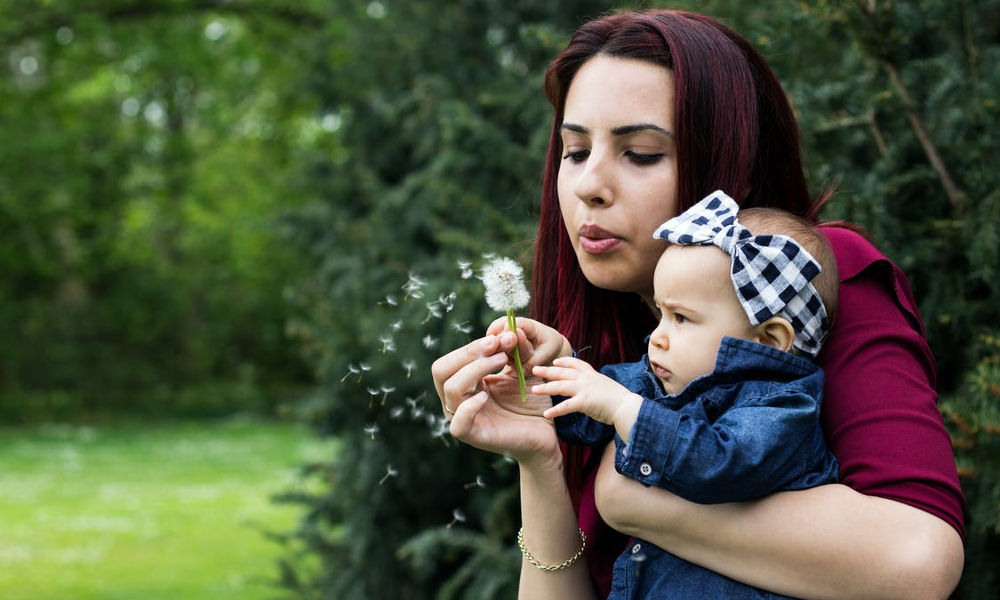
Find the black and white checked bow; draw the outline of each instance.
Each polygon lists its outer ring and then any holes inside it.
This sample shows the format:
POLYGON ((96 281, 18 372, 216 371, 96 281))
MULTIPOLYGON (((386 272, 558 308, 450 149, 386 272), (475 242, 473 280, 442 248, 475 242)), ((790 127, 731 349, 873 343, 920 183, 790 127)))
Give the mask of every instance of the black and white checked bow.
POLYGON ((810 282, 821 270, 819 263, 792 238, 781 235, 753 235, 736 220, 739 207, 735 201, 722 191, 715 191, 683 213, 661 225, 652 235, 678 245, 716 245, 732 257, 732 280, 739 299, 752 324, 757 325, 776 315, 785 316, 795 329, 794 348, 815 358, 830 327, 827 312, 817 291, 810 282))

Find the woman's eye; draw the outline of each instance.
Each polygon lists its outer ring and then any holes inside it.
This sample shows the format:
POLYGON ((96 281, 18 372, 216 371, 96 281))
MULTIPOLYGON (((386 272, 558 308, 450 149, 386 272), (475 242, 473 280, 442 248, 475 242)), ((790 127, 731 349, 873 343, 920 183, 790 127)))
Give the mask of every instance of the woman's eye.
POLYGON ((633 163, 640 165, 651 165, 657 163, 663 158, 664 154, 660 153, 651 153, 653 154, 640 153, 633 151, 627 151, 626 155, 633 163))
POLYGON ((564 161, 567 159, 575 163, 579 163, 584 161, 589 155, 589 150, 579 150, 575 151, 571 151, 566 153, 563 157, 564 161))

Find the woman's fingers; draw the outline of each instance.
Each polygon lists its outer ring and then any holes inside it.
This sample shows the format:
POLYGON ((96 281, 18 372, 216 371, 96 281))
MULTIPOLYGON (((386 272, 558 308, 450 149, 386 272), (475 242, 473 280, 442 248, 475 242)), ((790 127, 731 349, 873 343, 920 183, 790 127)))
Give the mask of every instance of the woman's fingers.
POLYGON ((469 435, 473 430, 474 423, 476 416, 488 399, 488 395, 485 391, 481 391, 468 398, 459 405, 451 419, 450 428, 450 432, 453 437, 460 440, 467 440, 469 435))
POLYGON ((441 384, 439 394, 444 412, 448 415, 453 416, 465 399, 483 388, 483 378, 507 365, 507 355, 501 352, 489 355, 473 358, 464 364, 441 384))
POLYGON ((439 397, 443 397, 443 386, 455 373, 473 361, 497 352, 497 340, 495 335, 488 335, 456 349, 438 358, 431 366, 432 377, 439 397))

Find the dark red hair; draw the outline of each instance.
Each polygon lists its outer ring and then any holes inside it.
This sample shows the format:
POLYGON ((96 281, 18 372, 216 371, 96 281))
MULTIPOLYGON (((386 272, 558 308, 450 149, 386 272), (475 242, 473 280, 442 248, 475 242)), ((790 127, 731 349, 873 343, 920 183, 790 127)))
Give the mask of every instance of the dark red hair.
MULTIPOLYGON (((617 12, 586 23, 577 30, 565 50, 547 67, 544 89, 555 110, 545 168, 532 283, 532 316, 564 333, 583 358, 595 366, 638 359, 643 352, 642 339, 656 325, 649 310, 636 294, 603 290, 588 282, 580 269, 562 220, 557 191, 557 176, 563 152, 559 131, 563 120, 566 95, 576 73, 586 61, 598 54, 649 61, 672 70, 674 82, 675 133, 677 142, 677 198, 681 212, 716 189, 723 189, 744 207, 769 206, 781 208, 814 221, 818 205, 809 195, 802 167, 798 130, 793 112, 779 81, 760 54, 741 36, 706 16, 682 11, 617 12)), ((576 501, 583 467, 579 453, 570 451, 565 465, 570 489, 576 501)))

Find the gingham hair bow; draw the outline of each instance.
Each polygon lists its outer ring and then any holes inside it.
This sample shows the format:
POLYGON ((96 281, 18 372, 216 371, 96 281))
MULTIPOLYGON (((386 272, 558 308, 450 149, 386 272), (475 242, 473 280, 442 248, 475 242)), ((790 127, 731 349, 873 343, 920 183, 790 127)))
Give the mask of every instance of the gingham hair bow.
POLYGON ((778 314, 789 320, 795 331, 794 348, 815 358, 830 327, 827 312, 817 291, 810 282, 822 269, 818 262, 792 238, 781 235, 753 235, 736 220, 739 207, 733 199, 721 191, 716 191, 683 213, 661 225, 652 235, 678 245, 716 245, 732 257, 731 277, 738 297, 752 324, 757 325, 778 314))

